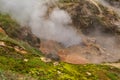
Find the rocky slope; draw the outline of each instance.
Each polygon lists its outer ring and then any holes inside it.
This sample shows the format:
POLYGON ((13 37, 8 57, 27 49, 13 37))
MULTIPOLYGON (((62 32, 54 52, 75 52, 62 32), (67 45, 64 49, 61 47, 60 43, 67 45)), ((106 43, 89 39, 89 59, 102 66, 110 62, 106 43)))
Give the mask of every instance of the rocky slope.
POLYGON ((40 42, 40 39, 36 37, 36 36, 32 34, 31 30, 27 27, 20 27, 20 25, 18 24, 10 18, 11 17, 7 15, 3 15, 1 16, 0 17, 0 27, 4 29, 7 35, 15 39, 22 40, 28 43, 32 46, 37 47, 41 47, 39 46, 40 42))
MULTIPOLYGON (((93 63, 110 62, 115 62, 119 61, 120 57, 120 49, 119 51, 120 45, 120 41, 119 43, 120 37, 120 30, 119 32, 120 23, 119 25, 120 21, 119 11, 113 4, 113 7, 111 3, 112 1, 102 0, 101 1, 97 0, 89 0, 71 1, 72 0, 67 1, 61 0, 61 3, 59 3, 59 7, 62 9, 66 10, 71 16, 72 18, 73 24, 77 30, 79 34, 80 34, 83 41, 81 44, 81 46, 77 45, 78 46, 74 46, 67 48, 62 48, 58 47, 62 50, 59 50, 57 49, 58 54, 60 54, 60 56, 64 54, 65 55, 69 55, 70 58, 74 60, 74 58, 77 60, 74 62, 81 61, 80 58, 82 58, 81 59, 86 61, 86 59, 91 62, 93 63), (78 58, 72 56, 77 56, 81 56, 78 58), (109 5, 110 3, 111 5, 109 5), (71 58, 70 56, 71 54, 71 58), (84 59, 82 59, 83 57, 84 59), (106 1, 108 2, 105 2, 106 1)), ((118 1, 114 1, 115 2, 117 2, 118 1)), ((50 50, 48 49, 47 49, 48 51, 50 50)), ((66 61, 69 62, 69 61, 70 60, 66 61)), ((69 59, 68 57, 67 59, 69 59)), ((118 2, 119 3, 119 0, 118 2)), ((54 43, 53 44, 54 46, 54 43)))
POLYGON ((120 77, 119 72, 120 74, 120 69, 111 66, 101 65, 90 64, 82 65, 75 65, 57 61, 52 60, 43 56, 40 51, 32 47, 26 43, 21 41, 15 40, 9 37, 1 31, 0 34, 0 79, 3 80, 49 80, 47 79, 56 80, 77 80, 95 80, 99 79, 104 80, 119 80, 120 77))
POLYGON ((61 44, 54 41, 40 40, 32 34, 30 29, 26 27, 25 28, 21 27, 7 15, 0 14, 0 80, 119 80, 120 78, 120 72, 119 63, 115 64, 115 63, 111 65, 115 66, 114 65, 117 67, 113 67, 109 64, 91 64, 89 63, 111 62, 120 62, 118 61, 120 58, 119 53, 119 25, 116 24, 119 23, 119 17, 116 12, 108 8, 97 2, 94 3, 94 0, 80 0, 80 2, 67 1, 67 3, 63 1, 57 5, 59 6, 59 7, 69 12, 72 17, 73 23, 73 24, 77 29, 83 40, 83 43, 79 45, 73 46, 67 48, 62 45, 61 44), (110 54, 111 52, 115 52, 115 54, 110 54), (113 47, 108 47, 108 46, 112 46, 113 47), (40 46, 40 50, 38 49, 40 46), (117 46, 116 44, 117 41, 117 46), (111 50, 110 52, 108 51, 111 50), (115 57, 112 56, 114 55, 115 57), (78 65, 81 64, 83 65, 78 65))

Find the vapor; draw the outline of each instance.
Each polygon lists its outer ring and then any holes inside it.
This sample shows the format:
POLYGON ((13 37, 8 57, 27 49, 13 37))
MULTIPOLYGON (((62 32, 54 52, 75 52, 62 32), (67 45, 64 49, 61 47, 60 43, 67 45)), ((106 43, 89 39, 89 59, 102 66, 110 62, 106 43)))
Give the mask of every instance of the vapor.
POLYGON ((63 10, 60 9, 56 6, 55 5, 58 0, 21 0, 0 0, 0 13, 7 14, 8 14, 14 19, 22 26, 29 26, 34 34, 38 37, 42 39, 53 40, 63 44, 64 45, 68 47, 69 46, 75 45, 80 43, 81 41, 81 37, 77 34, 77 30, 72 27, 71 25, 72 21, 68 13, 63 10))

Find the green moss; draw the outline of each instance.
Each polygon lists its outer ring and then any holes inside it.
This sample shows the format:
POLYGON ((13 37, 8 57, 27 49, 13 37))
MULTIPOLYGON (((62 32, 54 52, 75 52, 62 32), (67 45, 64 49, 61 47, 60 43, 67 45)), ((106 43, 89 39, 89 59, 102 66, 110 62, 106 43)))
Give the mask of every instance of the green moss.
POLYGON ((0 14, 0 24, 1 26, 6 32, 10 37, 14 37, 15 38, 19 35, 20 25, 18 25, 15 21, 10 18, 10 16, 6 15, 0 14))
POLYGON ((9 47, 6 47, 10 50, 14 49, 12 48, 16 46, 17 46, 23 49, 24 51, 25 49, 28 53, 37 54, 40 56, 41 54, 41 52, 35 48, 31 47, 28 43, 22 41, 16 40, 15 40, 11 38, 6 35, 4 35, 0 33, 0 41, 4 41, 9 47), (11 46, 11 47, 10 48, 10 46, 11 46))
POLYGON ((19 73, 8 70, 5 71, 5 70, 0 69, 0 80, 37 80, 37 79, 30 76, 31 75, 27 75, 23 74, 25 75, 19 73))
POLYGON ((40 51, 39 51, 27 44, 23 42, 19 41, 17 41, 8 37, 7 35, 0 34, 0 41, 2 41, 7 45, 5 46, 0 46, 0 69, 4 70, 5 71, 9 70, 12 71, 25 75, 29 75, 35 78, 35 79, 42 80, 52 80, 50 79, 55 80, 99 80, 97 79, 104 80, 119 80, 120 77, 119 72, 120 74, 120 69, 115 68, 110 66, 100 65, 91 64, 83 65, 75 65, 61 62, 57 65, 52 64, 55 62, 48 63, 44 63, 46 62, 41 61, 40 57, 43 56, 40 51), (20 52, 16 52, 14 49, 14 46, 17 46, 27 51, 27 54, 21 54, 20 52))
POLYGON ((114 73, 109 73, 107 74, 110 79, 113 80, 118 80, 118 78, 116 74, 114 73))

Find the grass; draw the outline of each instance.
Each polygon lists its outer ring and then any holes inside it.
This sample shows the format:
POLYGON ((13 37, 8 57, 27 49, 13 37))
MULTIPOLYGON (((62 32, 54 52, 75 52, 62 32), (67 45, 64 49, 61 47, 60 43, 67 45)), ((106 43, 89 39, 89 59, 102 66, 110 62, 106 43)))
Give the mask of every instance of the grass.
MULTIPOLYGON (((33 53, 29 53, 30 54, 23 55, 19 53, 14 51, 13 48, 11 51, 9 48, 1 47, 0 45, 0 69, 4 71, 9 71, 14 72, 11 74, 18 73, 24 75, 29 75, 33 77, 34 79, 43 80, 75 80, 99 80, 97 79, 106 80, 119 80, 120 77, 119 72, 120 74, 120 69, 115 68, 110 66, 100 65, 91 64, 83 65, 75 65, 62 62, 55 66, 53 63, 55 62, 48 63, 44 63, 46 62, 41 61, 40 56, 37 55, 33 53), (29 61, 25 61, 26 58, 29 61), (101 74, 103 75, 100 75, 101 74)), ((0 77, 3 78, 5 77, 0 77)), ((13 41, 12 43, 14 43, 13 41)), ((27 51, 29 52, 29 50, 27 51)))
POLYGON ((19 36, 19 31, 20 33, 19 29, 20 31, 20 25, 18 24, 12 19, 11 18, 10 16, 5 14, 6 15, 4 15, 0 13, 0 26, 1 24, 0 28, 1 26, 11 38, 12 37, 17 38, 15 37, 19 36))
POLYGON ((15 46, 19 46, 21 48, 26 50, 30 53, 35 53, 33 54, 42 53, 40 51, 35 48, 31 47, 28 43, 22 41, 16 40, 15 40, 11 38, 6 35, 0 33, 0 41, 3 41, 9 45, 13 46, 11 47, 15 46))
POLYGON ((15 77, 15 79, 12 80, 14 80, 16 79, 17 74, 21 74, 24 79, 27 76, 25 75, 29 75, 29 77, 31 77, 36 80, 100 80, 119 80, 120 78, 120 69, 115 68, 110 66, 100 65, 91 64, 81 65, 75 65, 62 62, 58 62, 60 63, 58 65, 54 65, 54 61, 49 63, 44 63, 46 62, 41 61, 40 57, 42 57, 43 56, 40 51, 37 50, 30 46, 30 45, 23 42, 17 41, 13 39, 12 39, 6 35, 0 34, 0 41, 1 41, 5 42, 6 46, 0 46, 0 78, 4 80, 6 79, 10 80, 9 79, 5 77, 10 73, 6 74, 5 73, 9 70, 11 75, 8 77, 15 77), (22 48, 27 51, 27 54, 21 54, 20 52, 16 52, 14 49, 14 46, 18 46, 22 48), (10 46, 9 47, 5 47, 8 46, 10 46), (27 59, 27 61, 24 60, 27 59), (16 75, 16 76, 12 76, 15 75, 16 75), (11 49, 10 47, 11 46, 11 49))

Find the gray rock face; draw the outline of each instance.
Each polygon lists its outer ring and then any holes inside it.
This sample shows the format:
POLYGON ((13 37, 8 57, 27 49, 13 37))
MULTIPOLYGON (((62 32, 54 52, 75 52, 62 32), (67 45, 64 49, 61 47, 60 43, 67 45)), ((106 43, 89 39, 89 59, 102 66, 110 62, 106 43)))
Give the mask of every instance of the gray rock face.
POLYGON ((20 38, 20 39, 25 41, 28 42, 31 46, 35 47, 38 47, 39 49, 40 45, 40 39, 33 34, 32 33, 30 29, 25 27, 24 27, 20 29, 22 30, 21 31, 19 36, 17 37, 20 38))
POLYGON ((104 0, 106 1, 111 5, 117 8, 120 8, 120 0, 104 0))
POLYGON ((60 58, 58 54, 54 53, 50 53, 46 55, 46 57, 52 59, 50 60, 59 61, 60 59, 60 58))

